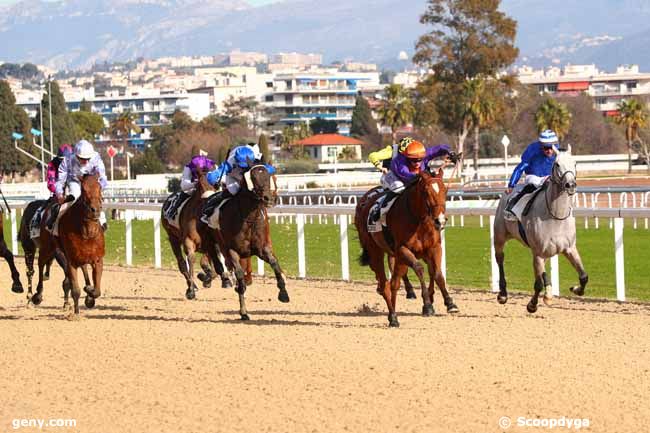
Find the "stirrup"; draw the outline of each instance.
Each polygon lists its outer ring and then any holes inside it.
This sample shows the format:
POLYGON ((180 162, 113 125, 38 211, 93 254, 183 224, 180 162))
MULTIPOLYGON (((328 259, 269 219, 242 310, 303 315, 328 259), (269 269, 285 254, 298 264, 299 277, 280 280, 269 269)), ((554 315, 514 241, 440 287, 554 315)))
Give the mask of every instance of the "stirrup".
POLYGON ((505 210, 504 213, 504 220, 511 222, 517 222, 518 220, 517 216, 510 210, 505 210))

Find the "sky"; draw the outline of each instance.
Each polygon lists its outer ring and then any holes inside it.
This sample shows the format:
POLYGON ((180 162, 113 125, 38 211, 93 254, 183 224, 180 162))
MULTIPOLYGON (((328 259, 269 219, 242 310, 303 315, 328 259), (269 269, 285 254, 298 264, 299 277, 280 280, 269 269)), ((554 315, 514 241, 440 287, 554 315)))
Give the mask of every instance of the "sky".
MULTIPOLYGON (((254 6, 258 6, 261 5, 275 2, 280 0, 245 0, 249 3, 254 6)), ((20 0, 0 0, 0 6, 10 4, 16 3, 20 0)))

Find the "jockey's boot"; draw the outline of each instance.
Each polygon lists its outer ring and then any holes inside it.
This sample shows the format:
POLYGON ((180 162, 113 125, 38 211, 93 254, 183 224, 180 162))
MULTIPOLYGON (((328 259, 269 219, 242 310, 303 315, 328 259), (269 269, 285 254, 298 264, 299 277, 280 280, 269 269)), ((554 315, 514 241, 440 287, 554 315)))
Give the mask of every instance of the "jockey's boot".
MULTIPOLYGON (((378 211, 379 212, 378 219, 381 219, 381 214, 386 212, 384 210, 388 204, 397 196, 400 195, 396 192, 391 190, 388 190, 385 195, 382 199, 381 205, 379 206, 378 211)), ((385 217, 384 217, 381 222, 384 227, 386 224, 385 217)))
POLYGON ((46 226, 49 231, 52 231, 55 222, 59 213, 60 208, 60 204, 58 203, 54 203, 50 208, 50 210, 47 221, 46 226))
POLYGON ((201 220, 207 223, 207 222, 212 215, 215 209, 227 198, 233 197, 233 195, 226 189, 218 192, 213 195, 208 199, 203 208, 201 220))
POLYGON ((537 187, 533 184, 526 184, 519 193, 510 198, 504 212, 504 218, 506 221, 517 222, 517 216, 513 213, 512 209, 525 194, 532 193, 537 187))

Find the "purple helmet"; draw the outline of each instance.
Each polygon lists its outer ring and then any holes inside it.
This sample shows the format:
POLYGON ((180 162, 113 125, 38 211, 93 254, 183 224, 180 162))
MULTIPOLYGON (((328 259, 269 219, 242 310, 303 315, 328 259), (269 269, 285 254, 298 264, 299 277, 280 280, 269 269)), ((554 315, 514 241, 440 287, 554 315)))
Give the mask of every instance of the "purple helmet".
POLYGON ((59 148, 56 156, 60 158, 67 157, 73 154, 73 150, 70 144, 62 144, 59 148))

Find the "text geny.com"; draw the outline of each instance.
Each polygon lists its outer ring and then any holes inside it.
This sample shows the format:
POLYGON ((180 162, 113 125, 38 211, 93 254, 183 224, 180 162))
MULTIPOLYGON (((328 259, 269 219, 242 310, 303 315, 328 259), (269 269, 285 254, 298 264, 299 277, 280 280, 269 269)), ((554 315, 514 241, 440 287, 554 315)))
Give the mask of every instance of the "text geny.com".
POLYGON ((12 426, 14 429, 18 429, 26 427, 36 427, 40 429, 47 427, 76 427, 76 419, 12 419, 12 426))

